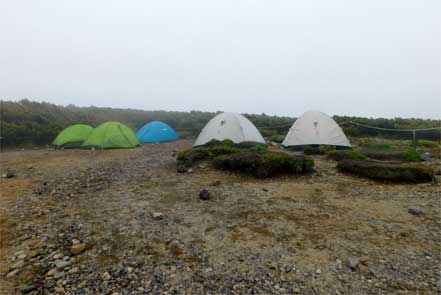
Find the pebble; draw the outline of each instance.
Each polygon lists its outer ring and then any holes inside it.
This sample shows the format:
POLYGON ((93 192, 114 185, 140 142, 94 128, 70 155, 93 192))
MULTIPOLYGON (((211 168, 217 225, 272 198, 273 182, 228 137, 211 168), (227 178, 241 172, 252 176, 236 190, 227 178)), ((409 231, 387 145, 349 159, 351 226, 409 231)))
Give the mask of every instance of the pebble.
POLYGON ((359 263, 359 259, 355 258, 348 258, 346 261, 346 266, 352 270, 356 270, 358 267, 359 263))
POLYGON ((30 284, 28 285, 26 285, 20 289, 21 293, 23 294, 27 294, 37 289, 37 286, 30 284))
POLYGON ((408 207, 408 212, 413 215, 419 216, 423 214, 423 212, 420 208, 414 207, 410 207, 409 209, 408 207))
POLYGON ((437 282, 436 286, 437 290, 437 291, 441 292, 441 280, 440 278, 437 282))
POLYGON ((322 270, 318 269, 314 272, 317 274, 321 274, 321 271, 322 270))
POLYGON ((71 254, 76 255, 81 254, 86 249, 86 245, 85 243, 81 243, 79 244, 73 245, 70 250, 71 254))
POLYGON ((209 200, 210 198, 210 194, 208 190, 206 189, 202 189, 199 194, 200 199, 203 200, 209 200))
POLYGON ((47 276, 53 276, 57 271, 57 269, 55 268, 50 270, 49 270, 46 275, 47 276))
POLYGON ((65 276, 65 272, 63 271, 59 272, 57 272, 53 275, 54 279, 58 279, 66 277, 65 276))
POLYGON ((111 275, 107 272, 104 272, 102 276, 102 279, 106 281, 110 280, 111 279, 111 275))
POLYGON ((25 264, 23 260, 20 260, 18 261, 10 267, 13 269, 18 269, 22 268, 25 264))
POLYGON ((21 269, 15 269, 17 270, 10 271, 6 276, 6 278, 11 278, 15 276, 20 270, 21 269))
POLYGON ((79 268, 77 267, 73 267, 67 272, 70 274, 77 273, 79 270, 79 268))
POLYGON ((158 220, 162 220, 164 217, 163 213, 157 212, 156 212, 152 213, 152 215, 153 219, 158 220))

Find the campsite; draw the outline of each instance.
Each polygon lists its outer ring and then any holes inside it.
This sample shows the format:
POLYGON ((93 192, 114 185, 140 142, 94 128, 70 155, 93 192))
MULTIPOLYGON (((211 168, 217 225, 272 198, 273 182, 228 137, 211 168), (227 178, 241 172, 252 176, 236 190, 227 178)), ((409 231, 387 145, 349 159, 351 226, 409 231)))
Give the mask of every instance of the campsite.
MULTIPOLYGON (((338 166, 348 160, 382 164, 378 157, 398 157, 394 150, 412 148, 412 141, 351 137, 351 144, 338 125, 324 114, 309 113, 290 128, 284 143, 299 140, 318 140, 315 134, 323 132, 322 143, 345 147, 340 150, 316 148, 290 149, 277 145, 268 145, 251 121, 239 114, 221 113, 210 120, 197 137, 176 138, 173 128, 164 123, 142 124, 137 134, 128 127, 116 122, 100 124, 94 129, 76 125, 67 128, 54 139, 53 147, 32 149, 5 149, 1 154, 2 179, 1 184, 1 286, 3 294, 339 294, 431 294, 437 290, 441 246, 439 184, 440 177, 434 172, 440 164, 439 143, 422 141, 417 151, 432 155, 433 160, 410 165, 433 169, 429 180, 422 178, 419 182, 413 173, 410 179, 397 181, 371 178, 340 170, 338 166), (84 133, 85 144, 73 145, 84 133), (136 137, 148 139, 141 146, 136 137)), ((389 163, 400 163, 404 160, 385 160, 389 163)))
POLYGON ((424 295, 441 294, 441 0, 331 0, 300 1, 284 0, 161 1, 81 0, 3 0, 0 9, 0 295, 424 295))

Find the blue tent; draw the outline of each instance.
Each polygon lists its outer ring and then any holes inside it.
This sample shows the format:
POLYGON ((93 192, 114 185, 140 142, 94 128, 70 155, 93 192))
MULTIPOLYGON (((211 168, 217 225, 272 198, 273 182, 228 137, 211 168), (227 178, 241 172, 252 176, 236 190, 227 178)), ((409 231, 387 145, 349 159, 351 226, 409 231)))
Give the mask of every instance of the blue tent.
POLYGON ((148 143, 153 143, 171 141, 179 139, 179 138, 174 129, 167 124, 163 122, 159 121, 152 121, 143 126, 141 129, 139 129, 136 135, 141 142, 148 143))

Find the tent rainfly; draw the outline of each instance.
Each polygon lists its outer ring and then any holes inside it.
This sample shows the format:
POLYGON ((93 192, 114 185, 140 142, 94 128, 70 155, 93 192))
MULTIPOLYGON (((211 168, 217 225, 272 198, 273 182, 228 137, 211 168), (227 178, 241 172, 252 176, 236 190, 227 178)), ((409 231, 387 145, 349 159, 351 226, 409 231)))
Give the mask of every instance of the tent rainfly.
POLYGON ((258 130, 253 124, 253 123, 239 113, 222 113, 217 115, 208 122, 199 135, 194 145, 195 146, 203 145, 212 140, 224 140, 229 139, 235 143, 246 142, 252 142, 265 143, 264 139, 258 130))
POLYGON ((117 122, 106 122, 96 127, 86 140, 83 142, 82 147, 94 147, 103 149, 112 148, 132 148, 140 145, 140 143, 134 132, 127 126, 121 123, 117 122))
POLYGON ((160 121, 152 121, 143 126, 136 134, 138 138, 141 142, 148 143, 155 143, 162 142, 171 141, 179 139, 179 138, 175 131, 172 127, 165 123, 160 121))
POLYGON ((83 124, 75 124, 66 128, 59 133, 51 144, 59 148, 64 147, 81 147, 82 143, 86 140, 93 130, 93 127, 83 124))
POLYGON ((316 111, 308 111, 298 118, 290 129, 282 144, 284 147, 293 146, 316 145, 331 145, 343 147, 351 147, 351 145, 340 126, 329 116, 324 113, 316 111))

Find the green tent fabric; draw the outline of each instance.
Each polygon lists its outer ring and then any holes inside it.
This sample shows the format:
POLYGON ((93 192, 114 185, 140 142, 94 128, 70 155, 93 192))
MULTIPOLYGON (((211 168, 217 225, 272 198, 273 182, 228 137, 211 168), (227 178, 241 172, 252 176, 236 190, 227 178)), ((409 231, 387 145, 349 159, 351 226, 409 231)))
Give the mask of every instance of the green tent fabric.
POLYGON ((57 147, 80 147, 82 143, 86 140, 93 131, 93 127, 83 124, 75 124, 66 128, 57 135, 57 136, 51 144, 57 147))
POLYGON ((140 145, 140 143, 134 132, 127 126, 121 123, 117 122, 107 122, 97 126, 87 139, 83 142, 82 146, 85 147, 110 148, 132 148, 140 145))

